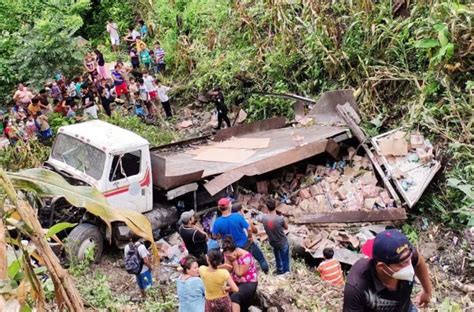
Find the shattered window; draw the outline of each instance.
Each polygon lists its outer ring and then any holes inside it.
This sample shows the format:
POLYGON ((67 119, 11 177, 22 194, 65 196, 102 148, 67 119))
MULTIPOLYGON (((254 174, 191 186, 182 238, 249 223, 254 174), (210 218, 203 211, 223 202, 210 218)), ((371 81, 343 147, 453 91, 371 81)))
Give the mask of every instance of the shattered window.
POLYGON ((113 159, 109 179, 109 181, 115 181, 119 180, 136 175, 140 173, 141 155, 141 151, 137 151, 135 152, 122 154, 120 155, 115 155, 113 159))
POLYGON ((72 167, 77 170, 81 171, 98 181, 102 176, 105 164, 106 154, 99 149, 70 136, 63 134, 59 134, 55 141, 51 155, 53 159, 60 161, 72 167))

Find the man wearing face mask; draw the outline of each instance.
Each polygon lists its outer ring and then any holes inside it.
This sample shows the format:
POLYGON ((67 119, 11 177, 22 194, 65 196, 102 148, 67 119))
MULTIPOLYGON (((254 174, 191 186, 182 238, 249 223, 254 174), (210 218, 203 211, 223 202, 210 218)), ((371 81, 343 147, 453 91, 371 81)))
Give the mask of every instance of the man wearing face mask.
POLYGON ((418 295, 415 300, 418 306, 423 307, 428 306, 432 293, 432 287, 427 266, 423 258, 411 244, 405 235, 397 230, 393 229, 381 232, 376 236, 373 247, 372 258, 361 259, 354 264, 348 275, 344 292, 344 312, 362 311, 413 312, 418 310, 410 299, 416 275, 420 281, 423 289, 418 295))

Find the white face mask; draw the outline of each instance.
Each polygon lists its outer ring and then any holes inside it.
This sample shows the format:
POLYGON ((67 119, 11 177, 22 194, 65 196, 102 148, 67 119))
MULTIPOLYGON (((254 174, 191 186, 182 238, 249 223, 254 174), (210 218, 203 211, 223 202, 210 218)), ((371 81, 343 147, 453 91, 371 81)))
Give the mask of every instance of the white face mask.
POLYGON ((399 280, 403 280, 411 282, 414 280, 414 276, 415 274, 414 269, 411 263, 410 264, 398 271, 393 273, 391 276, 391 277, 396 279, 399 280))

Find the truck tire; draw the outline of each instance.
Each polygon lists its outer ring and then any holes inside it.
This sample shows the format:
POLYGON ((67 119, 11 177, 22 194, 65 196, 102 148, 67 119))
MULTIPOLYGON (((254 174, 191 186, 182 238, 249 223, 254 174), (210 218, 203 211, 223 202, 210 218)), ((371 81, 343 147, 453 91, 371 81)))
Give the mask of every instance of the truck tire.
POLYGON ((66 242, 66 251, 68 262, 71 263, 71 260, 77 260, 82 261, 88 248, 94 243, 94 257, 93 261, 97 263, 100 259, 103 251, 104 244, 104 240, 103 236, 98 227, 92 224, 86 223, 81 223, 72 230, 67 237, 66 242))

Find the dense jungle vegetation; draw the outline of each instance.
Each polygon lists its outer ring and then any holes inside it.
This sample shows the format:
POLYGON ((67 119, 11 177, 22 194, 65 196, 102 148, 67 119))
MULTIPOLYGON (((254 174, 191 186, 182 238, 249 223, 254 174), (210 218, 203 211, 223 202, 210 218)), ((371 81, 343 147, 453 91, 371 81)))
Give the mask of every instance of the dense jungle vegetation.
MULTIPOLYGON (((456 228, 474 224, 474 149, 472 145, 473 97, 474 93, 472 27, 473 5, 466 1, 423 0, 419 1, 339 1, 333 5, 326 1, 288 0, 237 1, 219 0, 147 0, 131 1, 49 0, 21 1, 5 0, 0 3, 0 95, 3 107, 8 105, 16 83, 26 81, 37 87, 57 72, 69 75, 81 70, 82 57, 85 50, 98 45, 110 50, 105 24, 110 17, 118 23, 122 35, 137 19, 142 18, 165 49, 170 83, 183 85, 174 98, 183 105, 194 101, 199 92, 219 84, 224 91, 228 103, 242 105, 253 120, 277 115, 292 116, 292 105, 289 101, 261 96, 257 92, 288 92, 316 98, 324 91, 346 88, 354 89, 367 132, 372 135, 402 125, 422 131, 435 145, 445 167, 417 206, 418 210, 456 228)), ((16 169, 36 164, 47 154, 42 147, 28 146, 35 156, 25 156, 16 169)), ((3 167, 11 163, 11 151, 0 157, 3 167)), ((107 62, 116 57, 109 52, 107 62)))

